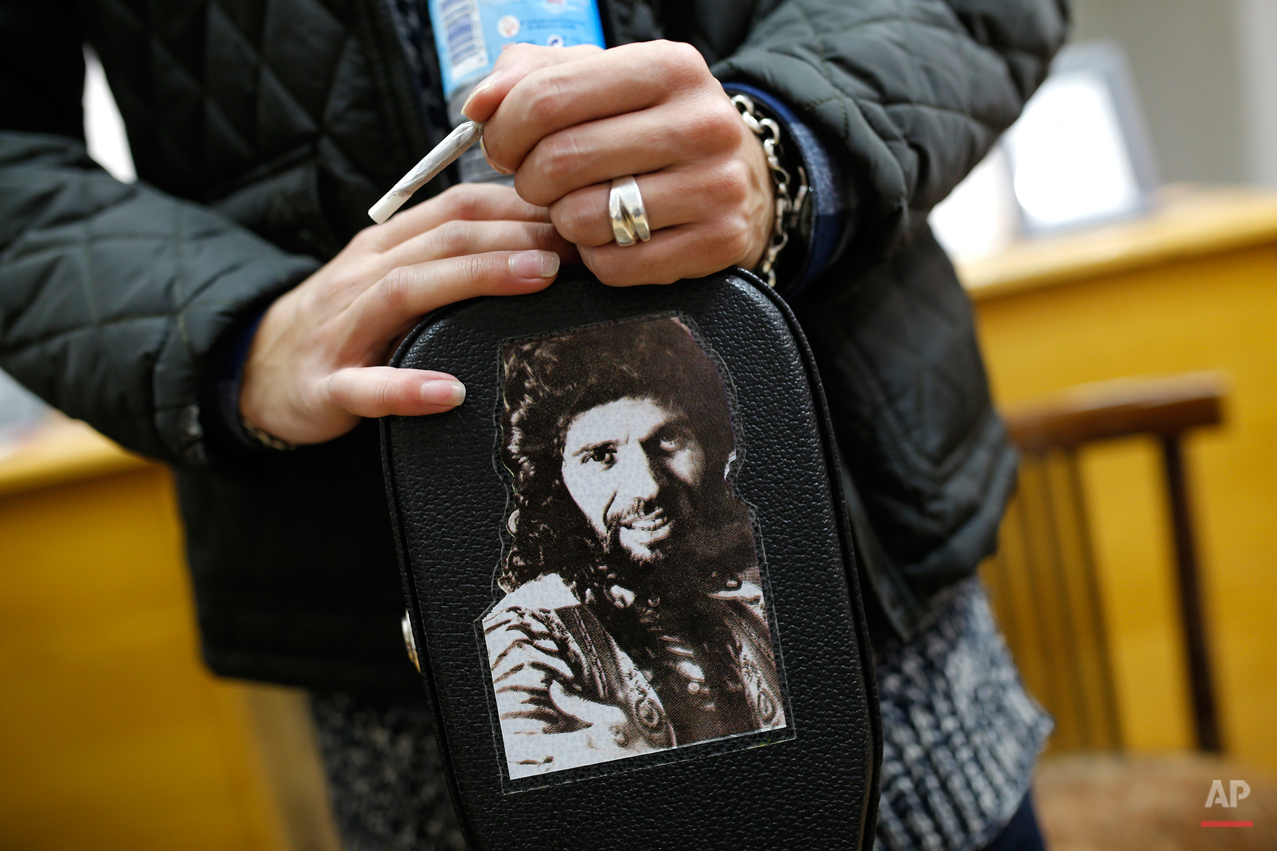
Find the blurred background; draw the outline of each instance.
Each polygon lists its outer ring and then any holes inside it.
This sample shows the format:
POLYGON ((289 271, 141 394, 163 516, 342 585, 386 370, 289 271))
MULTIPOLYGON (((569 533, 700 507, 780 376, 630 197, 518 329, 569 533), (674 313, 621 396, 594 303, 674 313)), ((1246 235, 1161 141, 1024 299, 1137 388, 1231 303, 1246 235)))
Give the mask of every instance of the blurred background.
MULTIPOLYGON (((1277 615, 1277 191, 1277 0, 1074 0, 1074 41, 1017 127, 931 218, 971 293, 996 397, 1025 456, 1020 489, 1003 529, 1001 552, 982 567, 1002 627, 1030 690, 1058 719, 1037 783, 1038 806, 1055 849, 1277 849, 1277 615), (1231 806, 1210 799, 1215 780, 1225 790, 1250 789, 1231 806), (1203 821, 1250 821, 1250 828, 1207 828, 1203 821)), ((0 734, 0 849, 336 849, 304 697, 290 691, 215 680, 200 666, 170 480, 164 469, 126 453, 80 424, 63 421, 0 372, 0 734)), ((99 66, 90 59, 85 91, 90 152, 122 180, 134 179, 126 140, 99 66)))

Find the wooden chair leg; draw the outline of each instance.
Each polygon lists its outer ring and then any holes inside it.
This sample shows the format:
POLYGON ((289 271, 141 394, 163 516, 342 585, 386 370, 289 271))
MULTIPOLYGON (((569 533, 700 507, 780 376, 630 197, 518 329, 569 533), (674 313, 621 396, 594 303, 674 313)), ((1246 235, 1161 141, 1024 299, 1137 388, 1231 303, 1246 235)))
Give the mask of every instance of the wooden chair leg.
POLYGON ((1222 748, 1208 647, 1208 642, 1201 593, 1198 563, 1189 504, 1185 465, 1179 435, 1170 435, 1161 438, 1174 536, 1177 576, 1194 720, 1199 750, 1218 753, 1222 748))

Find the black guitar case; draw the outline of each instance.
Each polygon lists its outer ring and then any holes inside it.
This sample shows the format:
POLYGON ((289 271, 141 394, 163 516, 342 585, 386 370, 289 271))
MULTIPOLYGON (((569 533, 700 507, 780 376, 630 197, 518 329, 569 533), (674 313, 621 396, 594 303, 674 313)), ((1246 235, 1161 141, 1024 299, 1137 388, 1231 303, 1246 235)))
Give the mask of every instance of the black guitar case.
POLYGON ((382 421, 384 467, 407 599, 407 618, 462 828, 475 849, 866 849, 872 846, 882 741, 872 666, 836 449, 813 359, 788 306, 757 277, 737 269, 667 287, 608 288, 581 269, 568 269, 542 293, 461 302, 430 315, 402 342, 392 365, 448 371, 466 384, 467 400, 447 414, 382 421))

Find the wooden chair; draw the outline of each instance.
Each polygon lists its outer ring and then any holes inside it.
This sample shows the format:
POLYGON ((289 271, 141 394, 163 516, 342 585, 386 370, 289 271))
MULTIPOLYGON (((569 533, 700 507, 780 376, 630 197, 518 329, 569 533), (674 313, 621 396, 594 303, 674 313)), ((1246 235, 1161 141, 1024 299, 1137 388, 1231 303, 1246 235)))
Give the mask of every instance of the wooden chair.
POLYGON ((1052 746, 1058 750, 1121 750, 1123 744, 1078 454, 1089 444, 1115 438, 1143 436, 1160 442, 1164 463, 1168 506, 1174 531, 1175 572, 1197 744, 1202 751, 1218 752, 1221 748, 1182 444, 1186 431, 1221 424, 1225 384, 1218 373, 1195 373, 1168 378, 1116 381, 1076 388, 1054 399, 1005 411, 1005 420, 1022 454, 1019 488, 1002 527, 1000 550, 983 571, 1003 630, 1031 691, 1056 718, 1057 730, 1052 746))
POLYGON ((1056 719, 1056 731, 1036 779, 1038 808, 1052 851, 1114 851, 1156 849, 1255 849, 1275 847, 1272 824, 1258 831, 1202 831, 1203 803, 1214 778, 1253 777, 1251 810, 1277 814, 1277 789, 1250 770, 1241 773, 1217 755, 1222 749, 1211 669, 1209 631, 1204 619, 1183 438, 1191 430, 1221 424, 1227 385, 1219 373, 1195 373, 1166 378, 1122 380, 1078 387, 1053 399, 1005 411, 1009 431, 1022 452, 1019 488, 1002 526, 1000 551, 982 567, 993 607, 1029 690, 1056 719), (1172 522, 1181 629, 1198 754, 1152 757, 1123 756, 1124 744, 1078 456, 1097 441, 1140 436, 1160 444, 1165 475, 1167 508, 1172 522))

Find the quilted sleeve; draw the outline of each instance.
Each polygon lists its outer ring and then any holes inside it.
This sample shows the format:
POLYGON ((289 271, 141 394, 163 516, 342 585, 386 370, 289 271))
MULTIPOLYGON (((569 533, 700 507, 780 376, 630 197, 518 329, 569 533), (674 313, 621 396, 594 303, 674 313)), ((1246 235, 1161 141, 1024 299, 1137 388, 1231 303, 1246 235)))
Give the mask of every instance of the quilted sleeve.
POLYGON ((864 271, 886 257, 924 223, 927 213, 982 159, 1002 131, 1009 127, 1047 73, 1049 62, 1067 34, 1068 16, 1065 0, 771 0, 758 6, 757 18, 740 48, 713 68, 719 78, 753 84, 782 98, 827 142, 846 173, 849 210, 844 256, 864 271))
POLYGON ((210 210, 176 200, 148 186, 120 184, 87 156, 81 140, 79 101, 83 67, 75 21, 52 3, 0 4, 0 271, 0 366, 55 407, 86 421, 130 449, 174 463, 193 465, 207 463, 200 410, 203 371, 218 337, 240 314, 303 279, 319 264, 313 259, 287 254, 210 210))

